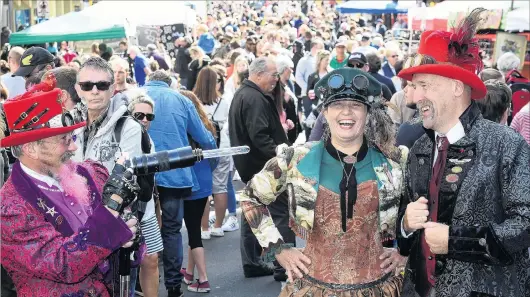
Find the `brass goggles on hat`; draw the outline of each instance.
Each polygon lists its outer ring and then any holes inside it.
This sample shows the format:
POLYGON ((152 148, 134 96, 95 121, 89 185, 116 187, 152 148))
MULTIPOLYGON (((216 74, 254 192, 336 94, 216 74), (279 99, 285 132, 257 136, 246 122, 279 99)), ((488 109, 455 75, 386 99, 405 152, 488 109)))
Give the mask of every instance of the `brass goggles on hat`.
POLYGON ((363 103, 369 105, 368 97, 368 93, 369 81, 367 77, 359 74, 353 77, 352 81, 346 81, 344 77, 340 74, 334 74, 328 78, 327 84, 327 88, 322 86, 321 93, 324 99, 324 107, 325 107, 332 103, 337 101, 341 101, 348 98, 349 99, 363 103))

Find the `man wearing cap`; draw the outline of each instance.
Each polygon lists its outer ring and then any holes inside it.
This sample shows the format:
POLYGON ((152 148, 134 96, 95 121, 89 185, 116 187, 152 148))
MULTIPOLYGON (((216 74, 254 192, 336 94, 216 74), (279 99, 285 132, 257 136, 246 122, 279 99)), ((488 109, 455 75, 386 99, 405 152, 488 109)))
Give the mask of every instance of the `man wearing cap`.
POLYGON ((61 90, 57 89, 52 79, 47 79, 15 100, 7 100, 4 105, 10 136, 0 140, 1 147, 10 147, 18 161, 14 163, 11 175, 0 191, 1 200, 0 214, 2 263, 14 281, 19 297, 30 296, 110 296, 113 272, 110 268, 117 258, 110 255, 122 246, 129 247, 136 231, 136 219, 132 218, 126 222, 119 217, 123 210, 134 198, 138 189, 132 180, 124 176, 125 168, 118 164, 109 179, 108 170, 94 162, 76 163, 69 160, 76 148, 72 133, 75 129, 84 126, 84 122, 76 123, 61 103, 61 90))
POLYGON ((486 96, 486 87, 476 74, 482 67, 478 42, 474 36, 476 29, 480 24, 482 9, 475 9, 452 32, 428 31, 422 34, 417 55, 408 60, 398 76, 411 82, 413 101, 417 106, 426 132, 411 148, 405 175, 405 193, 401 203, 397 226, 398 244, 401 254, 409 257, 408 265, 405 273, 404 296, 441 297, 496 296, 510 297, 529 296, 524 287, 528 285, 530 234, 530 148, 521 136, 509 128, 484 119, 474 100, 486 96), (426 65, 423 60, 432 60, 426 65))
POLYGON ((368 62, 366 56, 362 53, 357 51, 353 53, 349 57, 348 61, 347 66, 351 68, 357 68, 365 72, 368 72, 369 67, 368 66, 368 62))
POLYGON ((384 24, 383 20, 380 17, 378 20, 377 18, 376 24, 375 31, 383 36, 385 36, 386 30, 387 32, 387 28, 384 24))
POLYGON ((356 48, 356 52, 360 52, 361 53, 366 54, 370 52, 377 52, 377 50, 375 47, 371 46, 371 35, 368 33, 363 33, 362 36, 360 43, 361 43, 361 46, 356 48))
POLYGON ((215 51, 214 58, 218 58, 225 59, 226 56, 230 50, 230 43, 233 39, 233 35, 230 33, 226 33, 221 37, 219 41, 220 43, 219 47, 215 51))
POLYGON ((20 66, 11 76, 19 76, 27 78, 40 72, 44 70, 48 71, 49 70, 55 68, 54 60, 54 56, 47 50, 43 48, 37 47, 31 47, 25 51, 20 60, 20 66))
POLYGON ((159 64, 160 68, 160 69, 167 70, 165 71, 169 70, 169 67, 166 61, 163 56, 161 56, 157 49, 156 45, 152 44, 148 44, 147 47, 148 53, 147 58, 151 58, 153 59, 159 64))
POLYGON ((346 66, 348 62, 348 60, 346 48, 346 41, 348 40, 346 36, 340 36, 339 40, 335 46, 335 54, 331 60, 330 61, 330 68, 334 69, 338 69, 346 66))

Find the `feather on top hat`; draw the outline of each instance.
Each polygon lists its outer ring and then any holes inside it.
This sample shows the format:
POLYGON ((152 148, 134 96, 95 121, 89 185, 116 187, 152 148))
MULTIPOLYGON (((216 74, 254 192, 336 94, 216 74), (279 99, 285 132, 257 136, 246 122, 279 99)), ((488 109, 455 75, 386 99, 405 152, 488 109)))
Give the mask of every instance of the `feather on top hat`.
POLYGON ((482 60, 479 54, 480 48, 475 34, 478 27, 482 20, 481 15, 486 9, 481 8, 475 9, 450 32, 442 31, 426 31, 422 33, 418 50, 418 54, 408 59, 405 63, 403 69, 398 75, 401 78, 411 81, 414 74, 433 74, 461 81, 472 88, 471 95, 471 99, 480 99, 486 96, 487 90, 484 84, 477 75, 483 68, 482 60), (425 55, 434 61, 434 64, 426 64, 420 63, 425 55))
POLYGON ((64 108, 61 98, 62 93, 60 89, 55 88, 56 82, 54 74, 50 74, 45 77, 41 83, 34 86, 25 93, 16 97, 5 101, 3 105, 8 129, 10 134, 9 136, 0 140, 0 147, 7 147, 19 145, 67 133, 73 131, 78 128, 85 126, 85 122, 75 123, 72 115, 64 108))

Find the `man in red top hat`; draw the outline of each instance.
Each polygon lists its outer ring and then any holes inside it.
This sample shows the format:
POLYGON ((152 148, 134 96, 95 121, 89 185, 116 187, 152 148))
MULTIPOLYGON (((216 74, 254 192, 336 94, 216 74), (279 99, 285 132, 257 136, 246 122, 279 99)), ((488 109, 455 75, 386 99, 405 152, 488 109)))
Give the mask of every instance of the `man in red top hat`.
POLYGON ((75 163, 68 161, 76 149, 71 133, 76 129, 85 125, 85 123, 74 123, 73 117, 68 113, 61 102, 61 89, 54 88, 56 80, 51 76, 24 94, 6 101, 4 107, 10 136, 0 140, 0 147, 10 147, 18 161, 14 163, 11 175, 0 191, 1 262, 14 281, 19 296, 110 296, 109 288, 112 275, 108 259, 113 252, 122 246, 131 246, 136 230, 136 218, 125 222, 118 216, 122 210, 134 197, 136 188, 131 181, 123 176, 124 168, 114 170, 110 178, 105 167, 96 163, 75 163))
POLYGON ((412 82, 408 85, 413 88, 413 100, 419 110, 426 133, 411 147, 405 178, 405 194, 402 200, 399 216, 398 244, 401 254, 409 257, 405 276, 403 296, 442 297, 494 296, 513 297, 528 296, 530 261, 528 257, 530 242, 530 148, 519 134, 507 127, 484 119, 474 100, 485 97, 486 88, 477 75, 482 67, 478 43, 474 36, 476 29, 480 23, 483 9, 473 10, 452 32, 430 31, 422 33, 418 54, 410 58, 398 76, 412 82))

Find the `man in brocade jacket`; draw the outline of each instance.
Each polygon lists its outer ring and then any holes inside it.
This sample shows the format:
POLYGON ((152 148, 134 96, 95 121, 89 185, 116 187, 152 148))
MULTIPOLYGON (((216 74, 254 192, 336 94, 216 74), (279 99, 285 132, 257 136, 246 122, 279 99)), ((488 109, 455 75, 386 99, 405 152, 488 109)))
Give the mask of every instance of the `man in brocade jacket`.
POLYGON ((12 173, 0 192, 1 202, 0 206, 1 248, 1 263, 12 277, 19 297, 52 296, 70 297, 93 296, 111 296, 112 273, 108 260, 110 255, 122 246, 131 246, 136 232, 136 218, 125 222, 118 216, 134 195, 131 184, 127 182, 117 168, 110 177, 103 165, 91 162, 75 163, 69 161, 76 148, 72 132, 86 123, 76 123, 62 104, 61 89, 54 88, 55 82, 53 78, 33 87, 25 94, 5 102, 4 106, 10 135, 0 141, 0 147, 11 147, 13 154, 18 160, 14 163, 12 173))
POLYGON ((398 76, 412 82, 408 86, 413 88, 413 99, 421 116, 426 133, 414 143, 410 151, 405 178, 405 194, 402 200, 398 220, 398 244, 401 254, 409 257, 402 296, 441 297, 473 297, 477 296, 516 297, 528 297, 530 261, 528 255, 530 243, 530 148, 523 138, 510 128, 484 119, 475 101, 486 96, 486 87, 476 74, 482 67, 478 43, 474 37, 475 31, 480 23, 482 8, 471 12, 453 32, 427 31, 422 34, 418 54, 410 58, 398 76))

